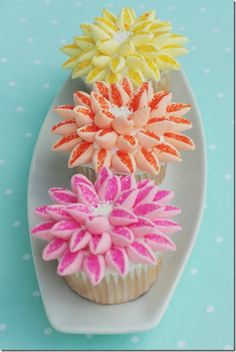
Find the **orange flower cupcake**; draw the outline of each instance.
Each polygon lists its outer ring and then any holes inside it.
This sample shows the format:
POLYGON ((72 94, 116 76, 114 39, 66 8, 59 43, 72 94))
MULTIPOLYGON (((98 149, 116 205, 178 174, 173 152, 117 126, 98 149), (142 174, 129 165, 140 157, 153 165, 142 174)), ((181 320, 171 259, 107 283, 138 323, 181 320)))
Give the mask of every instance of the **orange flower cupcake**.
POLYGON ((90 94, 80 91, 74 93, 74 105, 68 105, 56 106, 54 111, 64 119, 52 127, 52 132, 62 137, 54 143, 52 150, 70 152, 68 168, 80 167, 78 171, 84 174, 94 181, 97 173, 103 165, 111 168, 115 174, 127 174, 134 173, 137 179, 152 178, 157 183, 161 182, 165 173, 165 166, 167 162, 178 162, 182 161, 180 150, 195 150, 194 142, 183 133, 192 127, 191 121, 183 116, 192 108, 190 104, 171 102, 172 94, 165 91, 154 93, 150 82, 144 82, 135 90, 129 78, 125 78, 119 83, 112 83, 109 87, 104 81, 96 82, 90 94))

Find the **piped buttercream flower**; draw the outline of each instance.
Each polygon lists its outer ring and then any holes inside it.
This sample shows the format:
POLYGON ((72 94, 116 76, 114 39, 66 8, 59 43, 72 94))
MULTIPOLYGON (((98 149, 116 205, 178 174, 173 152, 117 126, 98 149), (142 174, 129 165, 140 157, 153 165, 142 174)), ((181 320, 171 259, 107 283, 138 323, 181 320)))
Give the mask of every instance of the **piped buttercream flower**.
POLYGON ((182 161, 179 150, 193 150, 195 146, 192 140, 182 132, 192 127, 191 121, 183 117, 192 107, 188 104, 171 102, 172 94, 165 91, 154 93, 150 82, 144 82, 136 90, 129 79, 125 78, 119 83, 112 83, 109 87, 104 81, 96 82, 91 94, 80 91, 74 92, 74 99, 75 105, 64 105, 55 107, 55 111, 65 120, 52 127, 52 132, 62 136, 53 146, 53 150, 71 151, 69 159, 69 167, 74 167, 92 162, 96 172, 103 166, 111 167, 117 173, 125 174, 134 172, 138 169, 156 175, 160 172, 160 162, 182 161))
POLYGON ((63 68, 72 69, 72 78, 81 77, 86 77, 86 82, 91 83, 102 79, 108 83, 118 82, 123 77, 128 77, 137 85, 149 79, 158 81, 160 77, 160 71, 165 70, 175 70, 180 68, 180 64, 175 58, 187 53, 187 49, 182 45, 187 41, 186 37, 171 32, 171 23, 166 21, 160 21, 156 16, 154 11, 145 12, 138 18, 133 9, 127 7, 122 9, 121 14, 117 17, 107 10, 103 10, 101 17, 96 17, 94 24, 82 24, 81 27, 83 34, 75 37, 72 44, 64 46, 61 51, 71 57, 63 64, 63 68))
POLYGON ((158 188, 153 181, 147 179, 137 182, 133 175, 125 176, 119 176, 113 175, 110 169, 103 167, 99 173, 94 185, 85 176, 78 174, 74 175, 71 180, 71 190, 59 187, 49 188, 49 195, 54 203, 36 208, 36 214, 44 220, 32 229, 32 235, 45 240, 49 242, 43 250, 43 259, 47 261, 58 259, 57 273, 62 276, 68 275, 82 271, 86 274, 93 285, 97 285, 103 278, 107 269, 112 269, 116 271, 122 276, 126 276, 129 270, 129 262, 136 263, 155 265, 157 260, 155 253, 170 250, 175 250, 176 246, 170 238, 173 233, 182 228, 170 218, 180 213, 180 209, 172 205, 167 204, 174 196, 172 191, 158 188))

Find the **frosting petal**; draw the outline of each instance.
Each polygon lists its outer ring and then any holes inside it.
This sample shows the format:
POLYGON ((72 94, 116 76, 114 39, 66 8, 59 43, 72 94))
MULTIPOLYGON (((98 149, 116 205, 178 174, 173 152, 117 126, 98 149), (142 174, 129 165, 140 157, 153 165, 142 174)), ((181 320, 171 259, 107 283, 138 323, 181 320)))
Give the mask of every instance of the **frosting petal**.
POLYGON ((50 218, 55 221, 65 220, 70 219, 70 217, 67 212, 67 206, 58 204, 53 204, 55 205, 51 205, 47 206, 46 211, 48 215, 49 213, 50 218))
POLYGON ((54 111, 61 117, 65 119, 69 119, 70 120, 74 118, 75 117, 73 109, 76 106, 67 104, 68 105, 62 105, 56 106, 54 107, 54 111))
POLYGON ((98 175, 96 180, 94 184, 94 186, 97 192, 98 192, 98 191, 107 178, 113 176, 112 172, 109 168, 104 166, 104 167, 101 168, 98 175))
POLYGON ((181 155, 180 154, 177 150, 176 148, 175 148, 170 144, 166 142, 158 145, 154 146, 153 151, 158 158, 159 161, 175 162, 179 162, 182 161, 181 155))
POLYGON ((69 275, 75 272, 79 272, 81 268, 82 263, 84 256, 84 252, 82 251, 73 253, 68 250, 62 257, 59 262, 57 269, 57 274, 61 276, 69 275))
POLYGON ((158 190, 152 200, 155 202, 166 203, 170 201, 174 198, 174 192, 173 192, 170 190, 164 189, 160 189, 162 190, 158 190))
POLYGON ((77 128, 77 126, 74 118, 69 120, 65 120, 53 126, 51 130, 52 132, 53 133, 61 135, 65 135, 70 134, 76 132, 77 128))
POLYGON ((180 133, 174 132, 165 132, 164 135, 165 140, 176 148, 180 150, 193 150, 195 149, 195 145, 193 141, 187 136, 180 133))
POLYGON ((85 184, 93 188, 94 186, 90 180, 85 176, 81 174, 76 174, 72 176, 71 181, 71 188, 73 192, 77 192, 77 187, 81 184, 85 184))
POLYGON ((112 154, 110 150, 104 149, 100 148, 102 149, 96 149, 93 154, 92 160, 95 171, 98 172, 103 166, 109 167, 111 166, 111 162, 112 154))
POLYGON ((93 91, 91 93, 91 100, 92 108, 95 113, 100 110, 105 109, 109 109, 111 105, 111 104, 105 97, 100 94, 93 91))
POLYGON ((128 246, 129 244, 133 242, 134 238, 133 232, 127 227, 123 226, 119 226, 115 227, 111 230, 110 235, 112 242, 115 246, 124 247, 128 246))
POLYGON ((122 151, 131 152, 137 149, 138 145, 138 141, 135 136, 129 135, 120 135, 117 139, 117 144, 118 148, 122 151))
POLYGON ((121 173, 134 173, 136 169, 135 160, 133 154, 124 152, 123 151, 119 151, 115 154, 113 155, 112 160, 112 165, 114 169, 121 173))
POLYGON ((102 81, 97 81, 95 82, 94 83, 94 91, 98 93, 104 97, 104 98, 108 100, 109 98, 109 93, 108 84, 107 86, 106 82, 102 81))
POLYGON ((129 259, 133 262, 135 263, 150 264, 155 265, 157 260, 156 261, 156 257, 151 248, 146 244, 138 241, 134 241, 131 245, 127 247, 127 251, 129 259))
POLYGON ((85 225, 89 232, 94 235, 100 235, 105 232, 109 230, 110 226, 109 222, 106 216, 98 215, 96 216, 91 216, 87 217, 85 225))
POLYGON ((68 163, 69 168, 78 166, 84 163, 87 163, 91 161, 93 152, 94 150, 93 145, 89 142, 83 141, 76 145, 71 152, 70 157, 68 163))
POLYGON ((172 241, 166 236, 162 234, 149 234, 145 236, 145 241, 149 246, 152 250, 156 251, 175 250, 176 250, 176 247, 173 241, 172 241))
POLYGON ((85 184, 81 184, 77 186, 77 191, 78 201, 82 203, 83 204, 90 206, 90 205, 95 206, 99 203, 99 198, 94 188, 95 187, 91 187, 85 184))
POLYGON ((120 190, 120 184, 119 179, 115 174, 114 176, 108 177, 101 186, 98 192, 99 199, 102 201, 113 201, 117 194, 119 194, 120 190))
POLYGON ((80 228, 79 228, 72 233, 69 244, 70 250, 72 253, 77 252, 82 249, 86 247, 90 241, 92 237, 90 233, 87 231, 80 228))
POLYGON ((117 208, 113 209, 109 216, 109 220, 112 225, 115 226, 126 226, 136 222, 137 219, 134 213, 120 206, 121 207, 115 207, 117 208))
POLYGON ((75 193, 68 190, 64 188, 56 187, 54 187, 49 189, 48 193, 51 199, 56 202, 60 204, 65 204, 76 203, 77 201, 77 197, 75 193))
POLYGON ((139 204, 134 208, 134 212, 136 216, 144 216, 152 220, 160 216, 163 216, 164 209, 163 206, 160 205, 156 203, 141 203, 143 204, 139 204))
POLYGON ((104 276, 105 272, 105 263, 104 259, 102 255, 93 255, 91 254, 86 257, 85 257, 83 265, 85 271, 92 285, 96 285, 100 283, 100 282, 104 276))
POLYGON ((116 83, 112 83, 110 86, 109 93, 109 98, 113 105, 120 107, 127 104, 129 100, 129 96, 128 95, 120 84, 116 83))
POLYGON ((141 237, 154 231, 156 226, 154 222, 149 219, 145 217, 138 217, 137 220, 138 221, 134 223, 129 225, 129 227, 135 236, 136 237, 141 237))
POLYGON ((115 116, 109 111, 105 109, 102 109, 96 113, 94 121, 96 125, 100 128, 110 128, 112 124, 112 122, 115 118, 115 116))
POLYGON ((89 94, 85 92, 81 91, 77 91, 73 94, 73 98, 75 105, 81 105, 87 107, 91 107, 91 98, 89 94))
POLYGON ((52 149, 52 150, 57 151, 69 151, 75 146, 79 143, 81 142, 81 138, 78 136, 77 132, 71 134, 65 135, 53 144, 52 149))
POLYGON ((95 115, 92 109, 88 107, 81 105, 77 105, 74 109, 74 114, 76 121, 78 127, 81 127, 87 124, 93 123, 93 120, 95 115))
POLYGON ((65 252, 67 248, 67 242, 59 238, 54 238, 56 239, 51 240, 47 246, 45 247, 43 251, 42 256, 45 261, 53 260, 61 257, 65 252))
POLYGON ((137 166, 142 170, 150 173, 156 175, 158 174, 160 170, 160 166, 157 158, 155 154, 151 151, 146 148, 142 147, 136 154, 135 157, 137 166))
POLYGON ((114 269, 122 276, 126 276, 128 272, 129 264, 128 257, 125 250, 122 248, 121 248, 114 247, 107 251, 106 256, 106 262, 110 268, 114 269))
POLYGON ((115 205, 124 207, 124 208, 128 209, 133 208, 134 205, 138 194, 140 192, 136 189, 129 189, 120 193, 115 197, 114 201, 115 205))
POLYGON ((130 175, 122 176, 120 177, 121 191, 126 191, 124 190, 132 189, 137 187, 136 182, 136 180, 134 174, 132 174, 130 175))
POLYGON ((156 227, 156 229, 160 231, 169 235, 181 230, 182 228, 179 224, 172 220, 164 218, 156 218, 156 219, 152 221, 155 223, 156 227))
POLYGON ((31 230, 31 234, 37 237, 48 241, 52 240, 54 236, 52 235, 51 230, 55 223, 53 222, 45 222, 47 223, 43 223, 36 226, 31 230))
POLYGON ((71 204, 67 206, 66 210, 69 215, 75 220, 80 223, 83 223, 91 213, 90 207, 88 205, 80 203, 74 203, 76 204, 71 204))
POLYGON ((86 125, 77 129, 77 133, 79 137, 85 141, 90 142, 90 143, 94 142, 96 134, 98 130, 98 127, 96 125, 92 124, 87 124, 89 125, 86 125))
POLYGON ((111 149, 116 145, 117 139, 117 133, 115 132, 111 129, 101 129, 96 133, 95 138, 96 141, 99 146, 100 147, 104 149, 111 149))
POLYGON ((101 254, 105 253, 110 249, 111 245, 111 239, 109 233, 105 232, 100 235, 97 235, 93 236, 89 243, 89 248, 91 253, 95 255, 97 254, 101 254))
POLYGON ((72 233, 79 228, 80 228, 80 225, 74 220, 62 220, 53 225, 53 226, 50 231, 52 235, 63 239, 69 239, 72 233))

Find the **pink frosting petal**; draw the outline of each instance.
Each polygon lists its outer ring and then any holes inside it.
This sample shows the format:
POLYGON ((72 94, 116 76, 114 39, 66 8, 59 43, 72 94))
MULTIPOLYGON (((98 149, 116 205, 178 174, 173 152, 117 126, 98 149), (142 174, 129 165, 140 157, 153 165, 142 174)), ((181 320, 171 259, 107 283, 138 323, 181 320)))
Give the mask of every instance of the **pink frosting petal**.
POLYGON ((53 260, 59 258, 63 255, 67 248, 67 242, 59 238, 55 238, 44 248, 42 256, 45 261, 53 260))
POLYGON ((81 91, 78 91, 73 94, 73 98, 75 105, 82 105, 87 107, 91 107, 91 99, 89 94, 85 92, 81 91))
POLYGON ((51 220, 51 217, 46 210, 48 206, 46 205, 38 207, 35 210, 35 214, 41 218, 45 220, 51 220))
POLYGON ((77 204, 74 204, 67 206, 67 213, 71 215, 75 220, 81 223, 83 223, 86 219, 91 213, 90 207, 84 204, 80 203, 75 203, 77 204))
POLYGON ((91 181, 85 176, 81 174, 76 174, 72 176, 71 181, 71 188, 73 192, 75 192, 77 191, 77 187, 81 184, 87 184, 85 185, 92 187, 93 189, 93 185, 91 181))
POLYGON ((80 271, 81 270, 82 262, 84 258, 84 254, 85 255, 83 251, 73 253, 68 250, 63 256, 60 260, 58 265, 57 270, 58 275, 63 276, 72 274, 80 271))
POLYGON ((94 184, 96 190, 98 191, 107 178, 112 176, 113 175, 111 170, 107 167, 106 166, 101 168, 98 174, 97 179, 94 184))
POLYGON ((129 266, 129 262, 128 257, 126 253, 125 249, 121 248, 113 247, 106 253, 106 262, 110 268, 115 269, 123 277, 127 275, 129 266))
POLYGON ((156 257, 154 253, 150 247, 145 243, 140 242, 138 241, 134 241, 131 245, 127 247, 127 251, 129 259, 134 263, 149 264, 155 265, 157 261, 156 257))
POLYGON ((95 255, 105 253, 111 246, 111 238, 109 234, 110 233, 105 232, 101 235, 94 235, 90 241, 89 244, 89 248, 91 253, 95 255))
POLYGON ((156 227, 156 229, 164 233, 168 234, 172 234, 176 232, 181 230, 182 228, 178 223, 172 220, 171 220, 164 218, 158 218, 153 221, 155 223, 156 227))
POLYGON ((133 242, 134 238, 133 232, 127 227, 123 226, 117 226, 112 229, 110 233, 111 239, 113 244, 119 247, 125 247, 129 245, 129 244, 133 242))
POLYGON ((162 234, 149 234, 145 236, 145 240, 152 250, 156 251, 175 250, 176 250, 176 246, 173 241, 172 241, 166 236, 162 234))
POLYGON ((96 206, 99 202, 99 198, 93 186, 93 188, 85 184, 81 184, 77 186, 78 201, 82 203, 89 206, 90 205, 96 206))
POLYGON ((163 206, 160 205, 156 203, 144 203, 137 205, 134 210, 135 215, 140 216, 144 216, 152 220, 158 217, 158 216, 162 216, 163 212, 163 206))
POLYGON ((66 209, 68 208, 64 205, 61 205, 55 204, 53 205, 49 205, 46 210, 47 212, 53 220, 57 221, 70 219, 70 217, 67 212, 66 209))
POLYGON ((98 191, 98 195, 101 201, 112 201, 120 191, 120 187, 119 176, 118 178, 115 174, 114 176, 110 177, 107 178, 98 191))
POLYGON ((116 196, 114 202, 116 206, 120 206, 120 205, 128 209, 132 209, 135 203, 139 190, 137 189, 129 189, 122 192, 116 196))
POLYGON ((87 231, 80 228, 80 229, 74 231, 72 234, 70 241, 69 247, 71 252, 76 252, 86 247, 91 239, 92 238, 91 234, 87 231))
POLYGON ((132 211, 127 210, 124 208, 120 206, 112 210, 109 217, 110 223, 114 226, 126 226, 131 224, 137 221, 137 218, 132 211))
POLYGON ((139 192, 136 198, 135 205, 136 207, 139 204, 152 202, 154 197, 157 192, 157 186, 152 186, 152 185, 150 186, 142 187, 139 191, 139 192))
POLYGON ((134 174, 130 174, 132 175, 128 175, 122 176, 120 177, 121 191, 127 190, 131 188, 136 188, 136 180, 134 174))
POLYGON ((73 220, 64 220, 57 222, 51 229, 51 234, 57 237, 64 239, 69 239, 72 233, 76 230, 80 228, 80 224, 77 222, 73 220))
POLYGON ((154 222, 149 219, 141 217, 139 217, 136 223, 129 225, 129 229, 132 231, 136 238, 137 237, 142 237, 147 234, 148 234, 154 230, 156 226, 154 222))
POLYGON ((86 257, 85 257, 83 265, 85 271, 92 285, 96 285, 100 283, 100 282, 103 278, 105 274, 105 263, 104 259, 102 255, 93 255, 91 254, 86 257))
POLYGON ((75 203, 77 202, 77 198, 76 194, 64 188, 56 187, 52 188, 50 188, 48 193, 49 193, 50 198, 54 201, 60 204, 66 204, 75 203))
POLYGON ((55 223, 53 222, 45 222, 47 223, 43 223, 36 226, 31 230, 31 234, 34 235, 39 238, 49 241, 54 238, 54 237, 51 232, 51 230, 55 223))
POLYGON ((145 180, 141 180, 137 182, 137 187, 140 189, 144 187, 151 186, 153 186, 155 184, 153 180, 147 179, 143 179, 145 180))
POLYGON ((181 209, 177 207, 170 205, 166 205, 163 210, 163 212, 161 216, 162 217, 166 218, 169 217, 175 216, 181 213, 181 209))
POLYGON ((153 200, 155 202, 166 203, 173 199, 174 197, 174 192, 173 192, 170 190, 164 189, 160 189, 162 190, 158 190, 158 191, 154 197, 153 200))
POLYGON ((108 231, 110 227, 110 225, 107 217, 98 215, 99 216, 89 216, 86 220, 85 224, 88 231, 93 234, 95 235, 97 234, 101 234, 104 232, 108 231))

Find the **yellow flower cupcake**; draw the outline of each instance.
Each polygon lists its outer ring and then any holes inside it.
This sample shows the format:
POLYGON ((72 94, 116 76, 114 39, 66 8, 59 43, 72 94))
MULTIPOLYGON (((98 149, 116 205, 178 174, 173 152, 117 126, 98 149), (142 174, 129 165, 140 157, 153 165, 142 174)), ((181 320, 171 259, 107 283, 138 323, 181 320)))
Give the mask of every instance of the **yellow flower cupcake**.
MULTIPOLYGON (((71 57, 63 64, 63 68, 72 70, 72 78, 82 77, 88 85, 102 80, 109 84, 119 82, 123 77, 128 77, 136 87, 143 82, 149 80, 162 83, 166 78, 167 73, 172 70, 178 70, 180 65, 176 58, 187 53, 189 51, 182 45, 187 41, 186 37, 171 32, 171 23, 166 21, 160 21, 156 16, 154 11, 145 12, 138 18, 133 9, 127 7, 122 9, 118 17, 106 9, 102 11, 101 17, 96 17, 93 24, 81 24, 83 35, 75 36, 72 44, 64 46, 61 51, 71 57)), ((166 81, 164 85, 160 85, 159 89, 169 90, 166 81)))

